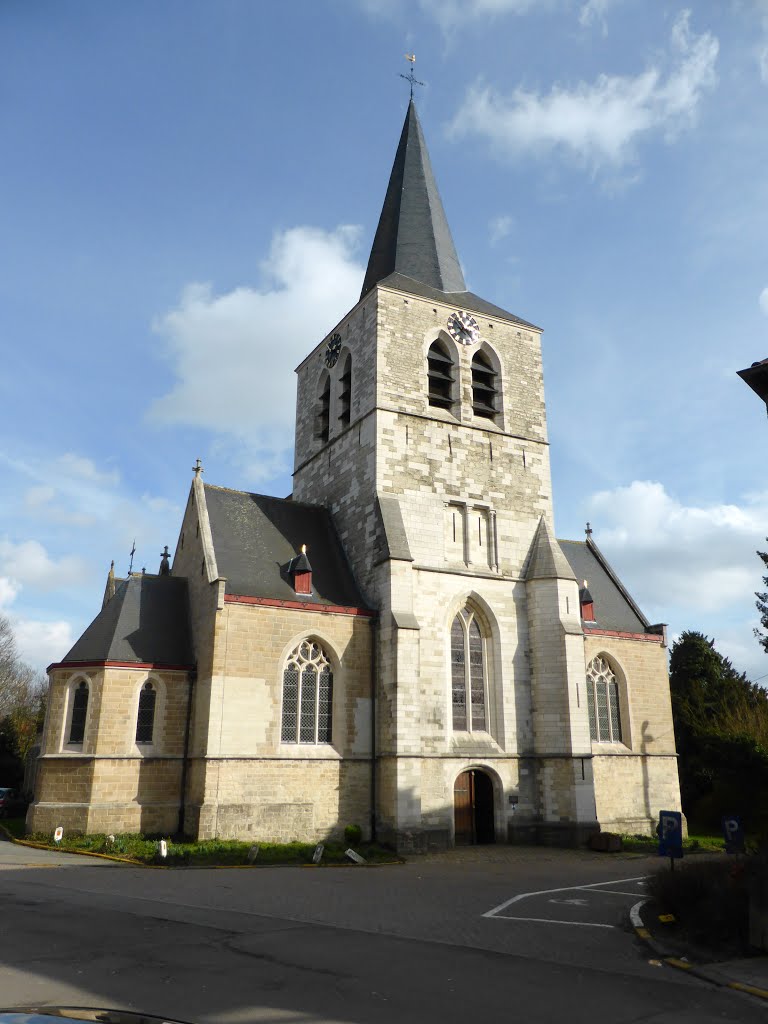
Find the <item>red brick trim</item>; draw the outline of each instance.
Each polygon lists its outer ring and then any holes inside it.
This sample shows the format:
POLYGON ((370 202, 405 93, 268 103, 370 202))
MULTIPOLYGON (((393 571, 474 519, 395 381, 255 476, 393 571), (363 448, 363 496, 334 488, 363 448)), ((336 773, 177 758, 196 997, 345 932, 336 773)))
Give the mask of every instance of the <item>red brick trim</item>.
POLYGON ((99 668, 104 667, 129 668, 145 670, 186 671, 192 671, 195 666, 190 664, 143 663, 119 661, 72 661, 70 662, 53 663, 49 665, 46 671, 57 669, 75 669, 87 667, 99 668))
POLYGON ((373 618, 376 613, 370 610, 351 606, 323 605, 307 602, 276 599, 226 594, 224 598, 225 603, 236 603, 305 611, 311 611, 326 614, 338 614, 373 618))
POLYGON ((587 627, 586 625, 583 627, 585 635, 604 636, 637 640, 662 644, 664 638, 660 635, 609 630, 587 627))

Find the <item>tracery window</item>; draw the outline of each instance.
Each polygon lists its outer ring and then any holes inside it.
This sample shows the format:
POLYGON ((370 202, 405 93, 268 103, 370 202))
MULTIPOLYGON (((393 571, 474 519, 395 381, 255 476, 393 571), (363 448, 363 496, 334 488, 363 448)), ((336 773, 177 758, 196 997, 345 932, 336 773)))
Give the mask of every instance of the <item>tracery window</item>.
POLYGON ((591 739, 600 742, 621 742, 621 730, 618 683, 615 674, 608 661, 603 656, 597 656, 589 664, 586 677, 587 699, 591 739))
POLYGON ((330 743, 332 736, 332 696, 333 680, 331 667, 327 655, 315 640, 306 639, 301 642, 289 656, 283 675, 283 692, 281 741, 285 743, 330 743))
POLYGON ((74 744, 82 744, 84 739, 89 695, 88 685, 83 679, 75 689, 72 698, 72 707, 68 742, 74 744))
POLYGON ((454 731, 487 731, 486 699, 487 677, 485 642, 480 626, 471 607, 467 606, 458 613, 453 622, 451 630, 451 667, 452 719, 454 731))
POLYGON ((482 351, 477 351, 472 359, 471 366, 473 413, 477 416, 493 419, 498 411, 497 404, 497 396, 498 390, 496 381, 497 375, 488 358, 482 351))
POLYGON ((339 399, 340 409, 339 420, 342 427, 350 425, 351 419, 351 403, 352 381, 352 363, 351 356, 347 354, 344 365, 344 368, 339 383, 339 399))
POLYGON ((139 696, 136 733, 136 743, 151 743, 153 739, 157 692, 149 680, 141 690, 139 696))
POLYGON ((441 342, 436 341, 429 347, 427 360, 428 366, 428 405, 449 409, 453 406, 454 365, 453 361, 441 342))

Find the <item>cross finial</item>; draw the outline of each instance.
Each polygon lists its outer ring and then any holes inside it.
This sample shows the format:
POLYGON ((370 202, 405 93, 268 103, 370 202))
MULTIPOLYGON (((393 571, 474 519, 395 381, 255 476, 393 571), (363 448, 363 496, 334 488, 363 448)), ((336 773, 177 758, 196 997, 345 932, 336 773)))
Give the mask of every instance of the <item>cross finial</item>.
POLYGON ((128 574, 130 576, 132 571, 133 561, 136 549, 135 546, 135 540, 134 538, 132 548, 130 554, 130 560, 128 574))
POLYGON ((198 458, 194 467, 192 468, 196 478, 202 473, 204 472, 202 464, 200 459, 198 458))
POLYGON ((411 67, 408 75, 400 74, 400 76, 410 83, 410 97, 413 98, 413 88, 414 84, 423 86, 426 84, 416 79, 415 78, 413 65, 416 59, 415 54, 405 54, 405 59, 411 63, 411 67))
POLYGON ((585 532, 588 537, 591 537, 593 530, 592 530, 590 522, 589 521, 586 523, 586 527, 585 532))
POLYGON ((161 554, 161 563, 159 573, 161 575, 170 575, 169 552, 168 546, 164 545, 164 550, 161 554))

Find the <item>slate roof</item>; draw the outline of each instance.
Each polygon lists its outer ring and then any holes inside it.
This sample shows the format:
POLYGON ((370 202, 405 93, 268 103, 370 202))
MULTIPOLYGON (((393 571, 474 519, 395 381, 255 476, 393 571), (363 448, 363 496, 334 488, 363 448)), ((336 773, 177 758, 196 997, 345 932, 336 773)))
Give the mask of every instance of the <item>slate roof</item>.
POLYGON ((194 662, 189 623, 187 579, 169 576, 136 575, 116 582, 115 594, 106 604, 61 662, 96 663, 106 661, 132 662, 171 666, 191 666, 194 662))
POLYGON ((560 540, 559 544, 581 587, 585 578, 594 603, 595 627, 602 629, 638 633, 648 632, 648 621, 632 599, 594 543, 560 540))
POLYGON ((291 601, 302 600, 324 605, 336 605, 361 608, 365 607, 329 513, 325 508, 267 496, 232 490, 206 484, 204 489, 218 573, 227 579, 226 594, 291 601), (305 543, 307 552, 312 568, 312 594, 296 596, 289 573, 291 561, 296 558, 305 543))

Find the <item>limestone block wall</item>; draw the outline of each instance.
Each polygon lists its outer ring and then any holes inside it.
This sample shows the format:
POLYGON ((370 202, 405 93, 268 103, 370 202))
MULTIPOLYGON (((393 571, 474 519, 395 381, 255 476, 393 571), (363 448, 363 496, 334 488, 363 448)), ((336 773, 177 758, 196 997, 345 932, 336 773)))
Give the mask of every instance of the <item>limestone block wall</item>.
POLYGON ((659 810, 680 810, 681 806, 667 663, 667 651, 658 638, 644 639, 590 633, 585 636, 585 666, 598 654, 608 659, 616 675, 619 688, 622 743, 592 743, 595 789, 598 817, 604 830, 652 833, 657 823, 659 810))
POLYGON ((181 798, 181 780, 189 684, 188 673, 179 671, 97 666, 72 669, 65 666, 51 671, 46 725, 36 785, 35 799, 28 813, 28 826, 35 831, 62 826, 90 832, 149 831, 175 830, 181 798), (152 743, 136 743, 136 733, 139 693, 148 680, 157 692, 152 743), (72 694, 83 679, 89 686, 88 710, 82 745, 68 743, 72 694))
POLYGON ((227 600, 216 618, 214 672, 210 680, 197 680, 209 703, 206 734, 190 769, 186 811, 188 826, 203 837, 239 835, 277 841, 277 837, 300 838, 302 834, 320 838, 353 822, 367 829, 370 816, 371 756, 372 618, 363 616, 288 609, 227 600), (283 673, 288 655, 306 638, 318 641, 329 660, 333 674, 332 742, 328 743, 286 743, 281 740, 283 673))

